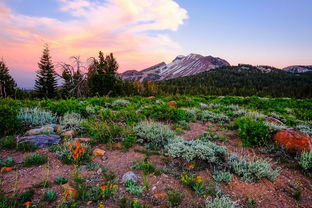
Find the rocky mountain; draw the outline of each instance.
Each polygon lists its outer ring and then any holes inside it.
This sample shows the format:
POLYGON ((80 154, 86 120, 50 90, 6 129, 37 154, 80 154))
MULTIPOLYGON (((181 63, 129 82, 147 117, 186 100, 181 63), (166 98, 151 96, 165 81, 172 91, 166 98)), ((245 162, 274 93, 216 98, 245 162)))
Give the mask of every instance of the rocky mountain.
POLYGON ((197 54, 191 54, 187 56, 180 55, 176 57, 171 63, 167 64, 163 62, 143 70, 142 71, 130 70, 120 74, 120 77, 125 80, 132 81, 138 80, 141 81, 151 80, 155 81, 160 80, 164 80, 193 75, 206 71, 217 68, 225 66, 231 66, 228 62, 220 58, 209 56, 204 56, 197 54))
POLYGON ((296 65, 295 66, 291 66, 281 69, 287 72, 295 73, 299 73, 312 72, 312 65, 308 66, 296 65))

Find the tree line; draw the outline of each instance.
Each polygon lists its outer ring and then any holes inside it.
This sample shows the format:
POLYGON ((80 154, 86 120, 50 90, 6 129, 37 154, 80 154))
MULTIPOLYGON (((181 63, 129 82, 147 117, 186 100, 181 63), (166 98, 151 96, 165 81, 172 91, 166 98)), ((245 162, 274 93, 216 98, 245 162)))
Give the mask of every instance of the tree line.
POLYGON ((34 89, 28 93, 18 88, 14 80, 9 74, 9 70, 4 61, 0 59, 0 97, 11 97, 20 99, 27 98, 51 98, 55 99, 77 97, 110 96, 131 96, 138 95, 142 96, 163 95, 220 95, 253 96, 287 97, 302 98, 312 98, 312 73, 293 74, 278 70, 274 70, 264 73, 257 68, 252 66, 245 67, 239 66, 229 66, 223 67, 191 76, 183 77, 157 82, 147 81, 143 82, 135 81, 124 81, 118 76, 117 71, 119 66, 113 54, 104 55, 102 51, 99 51, 98 56, 89 58, 87 64, 83 64, 79 57, 70 57, 74 64, 63 63, 53 64, 48 45, 45 45, 38 66, 39 70, 37 71, 34 89), (62 82, 61 86, 57 86, 59 78, 62 82), (57 73, 55 68, 60 69, 61 73, 57 73))

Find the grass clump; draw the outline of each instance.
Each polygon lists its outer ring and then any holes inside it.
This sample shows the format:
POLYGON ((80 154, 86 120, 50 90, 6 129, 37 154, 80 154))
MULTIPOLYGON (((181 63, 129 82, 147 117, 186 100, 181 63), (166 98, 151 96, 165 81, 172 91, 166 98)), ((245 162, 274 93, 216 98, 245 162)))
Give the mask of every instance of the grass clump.
POLYGON ((33 185, 34 188, 47 188, 52 186, 51 182, 48 181, 48 180, 44 180, 39 183, 33 185))
POLYGON ((7 149, 14 149, 16 146, 16 140, 15 136, 6 136, 8 137, 1 138, 0 141, 0 149, 4 148, 7 149))
POLYGON ((165 146, 166 145, 175 138, 177 137, 171 129, 167 126, 160 123, 148 121, 147 121, 139 123, 135 128, 134 126, 134 133, 139 137, 138 142, 143 143, 145 143, 148 148, 158 150, 165 146))
POLYGON ((157 175, 161 174, 160 173, 160 171, 156 170, 156 169, 149 159, 149 158, 146 157, 142 159, 142 160, 134 162, 134 168, 140 170, 142 170, 145 175, 151 174, 154 173, 157 175))
POLYGON ((247 146, 258 145, 266 144, 269 142, 270 138, 270 130, 268 126, 263 122, 261 121, 257 121, 247 117, 245 117, 236 120, 236 125, 238 128, 238 133, 241 138, 242 138, 243 142, 243 144, 247 146))
POLYGON ((0 168, 5 167, 12 167, 15 163, 14 159, 11 157, 6 157, 8 158, 4 161, 0 160, 0 168))
POLYGON ((126 190, 130 193, 136 195, 141 195, 143 192, 145 188, 146 187, 138 185, 135 181, 134 181, 130 179, 131 180, 126 181, 125 186, 127 187, 126 190))
POLYGON ((232 174, 230 172, 224 171, 216 171, 213 176, 214 180, 218 181, 216 182, 220 182, 229 183, 227 182, 231 181, 232 178, 232 174))
POLYGON ((32 189, 30 189, 22 193, 17 195, 16 198, 17 199, 19 203, 24 203, 28 201, 31 201, 35 193, 36 192, 32 189))
POLYGON ((56 192, 53 190, 47 190, 49 191, 45 192, 42 198, 43 201, 52 202, 56 200, 57 196, 56 192))
POLYGON ((55 183, 60 184, 58 185, 66 184, 68 181, 65 177, 61 176, 59 177, 58 177, 54 179, 55 183))
POLYGON ((137 141, 137 138, 134 136, 128 136, 124 139, 123 144, 123 146, 125 150, 127 150, 133 146, 137 141))
POLYGON ((181 203, 183 198, 183 194, 179 192, 173 190, 169 190, 167 191, 168 201, 168 207, 170 207, 170 208, 179 206, 181 203))
POLYGON ((46 155, 38 154, 40 153, 36 153, 31 156, 25 157, 27 158, 23 161, 22 165, 26 167, 40 165, 47 163, 48 159, 46 155))
POLYGON ((17 146, 17 150, 24 152, 32 152, 36 150, 37 148, 33 143, 29 142, 20 142, 22 143, 18 143, 17 146))
POLYGON ((299 161, 299 165, 305 170, 308 170, 312 168, 312 151, 308 152, 307 153, 306 151, 302 153, 299 161))

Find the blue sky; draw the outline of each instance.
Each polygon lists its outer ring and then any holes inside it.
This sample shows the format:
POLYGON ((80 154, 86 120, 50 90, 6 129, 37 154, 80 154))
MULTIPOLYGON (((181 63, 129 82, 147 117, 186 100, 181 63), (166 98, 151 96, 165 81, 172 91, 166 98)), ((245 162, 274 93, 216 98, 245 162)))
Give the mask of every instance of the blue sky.
POLYGON ((170 62, 176 55, 183 54, 196 53, 221 57, 235 65, 239 63, 247 63, 255 65, 272 65, 280 68, 292 65, 312 65, 312 0, 252 0, 137 0, 14 0, 0 0, 0 11, 6 11, 5 15, 0 16, 0 56, 5 59, 18 83, 22 87, 31 88, 37 68, 37 63, 41 53, 43 43, 48 41, 55 62, 68 61, 68 57, 75 55, 80 55, 85 59, 96 54, 98 50, 115 53, 120 62, 121 71, 129 69, 141 69, 162 61, 170 62), (23 58, 18 60, 15 57, 17 52, 23 58))

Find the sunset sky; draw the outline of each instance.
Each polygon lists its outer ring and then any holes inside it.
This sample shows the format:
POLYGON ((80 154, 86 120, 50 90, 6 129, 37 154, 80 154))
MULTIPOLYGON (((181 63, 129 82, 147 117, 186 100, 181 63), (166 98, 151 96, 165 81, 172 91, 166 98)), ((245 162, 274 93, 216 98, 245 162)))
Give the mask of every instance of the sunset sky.
POLYGON ((28 88, 33 87, 38 62, 45 42, 49 44, 53 61, 55 65, 59 62, 70 62, 69 57, 80 55, 83 61, 92 56, 97 56, 99 49, 106 53, 113 52, 120 65, 119 72, 131 69, 140 70, 163 61, 168 63, 179 54, 186 55, 190 53, 196 53, 224 58, 233 65, 240 63, 247 63, 255 65, 272 65, 280 68, 292 65, 312 65, 312 0, 307 0, 0 0, 0 57, 4 59, 19 87, 28 88))

